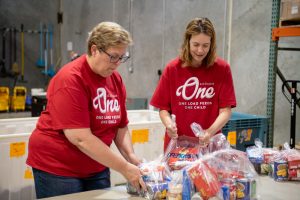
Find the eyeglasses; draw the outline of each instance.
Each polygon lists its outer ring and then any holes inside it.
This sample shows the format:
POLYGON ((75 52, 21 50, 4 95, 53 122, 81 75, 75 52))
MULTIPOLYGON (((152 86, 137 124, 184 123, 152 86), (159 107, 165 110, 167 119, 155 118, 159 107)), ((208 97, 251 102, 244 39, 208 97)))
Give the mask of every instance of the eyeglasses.
POLYGON ((105 54, 109 56, 111 64, 112 63, 116 63, 120 61, 122 63, 124 63, 130 58, 129 53, 130 52, 126 52, 123 56, 118 57, 120 56, 114 56, 108 53, 102 48, 100 48, 99 51, 103 51, 105 54))

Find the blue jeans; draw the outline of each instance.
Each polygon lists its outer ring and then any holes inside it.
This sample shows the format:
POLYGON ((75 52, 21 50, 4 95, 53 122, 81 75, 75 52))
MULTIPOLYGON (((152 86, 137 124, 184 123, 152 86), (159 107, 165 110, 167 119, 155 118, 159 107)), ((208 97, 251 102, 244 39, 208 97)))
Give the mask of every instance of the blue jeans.
POLYGON ((103 171, 92 176, 87 178, 75 178, 69 177, 59 176, 52 174, 33 168, 33 172, 35 185, 36 195, 37 199, 55 196, 73 193, 86 191, 91 190, 107 188, 111 186, 110 179, 110 172, 108 168, 103 171))

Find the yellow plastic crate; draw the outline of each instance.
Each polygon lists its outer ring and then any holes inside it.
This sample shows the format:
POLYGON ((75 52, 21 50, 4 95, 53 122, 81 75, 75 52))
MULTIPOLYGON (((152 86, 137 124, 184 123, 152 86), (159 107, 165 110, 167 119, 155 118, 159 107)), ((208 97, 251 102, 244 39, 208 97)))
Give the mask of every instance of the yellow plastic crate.
POLYGON ((11 101, 11 109, 14 111, 20 110, 23 111, 25 110, 26 97, 27 89, 25 87, 21 86, 17 86, 13 88, 15 89, 14 90, 13 95, 11 101))
POLYGON ((7 111, 8 113, 9 109, 9 88, 7 87, 0 87, 0 111, 7 111))

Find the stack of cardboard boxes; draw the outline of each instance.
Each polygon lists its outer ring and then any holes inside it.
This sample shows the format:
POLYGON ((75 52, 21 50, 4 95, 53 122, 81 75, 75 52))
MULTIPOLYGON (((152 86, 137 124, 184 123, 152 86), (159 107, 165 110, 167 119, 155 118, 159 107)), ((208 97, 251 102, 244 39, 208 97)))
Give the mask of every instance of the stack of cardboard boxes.
POLYGON ((280 21, 280 26, 300 25, 300 0, 281 0, 281 4, 280 21))

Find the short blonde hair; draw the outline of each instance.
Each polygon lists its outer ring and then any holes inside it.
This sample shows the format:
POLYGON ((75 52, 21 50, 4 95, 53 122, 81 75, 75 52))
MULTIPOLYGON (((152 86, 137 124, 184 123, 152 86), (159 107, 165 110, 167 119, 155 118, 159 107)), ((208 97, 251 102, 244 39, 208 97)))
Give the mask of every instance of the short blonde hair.
POLYGON ((183 43, 181 47, 180 58, 184 63, 191 64, 193 59, 191 54, 190 53, 190 40, 193 35, 197 35, 198 34, 203 33, 211 37, 211 40, 210 49, 207 55, 203 60, 203 64, 208 67, 210 66, 214 63, 217 56, 216 53, 216 36, 215 31, 213 25, 209 19, 205 18, 194 18, 196 19, 191 20, 187 26, 185 31, 183 43))
POLYGON ((123 27, 116 23, 112 22, 101 22, 90 31, 89 34, 87 41, 87 52, 90 57, 91 55, 91 47, 92 45, 96 45, 98 49, 102 49, 105 50, 109 48, 110 47, 114 47, 124 45, 128 45, 132 44, 132 39, 129 32, 123 28, 123 27))

